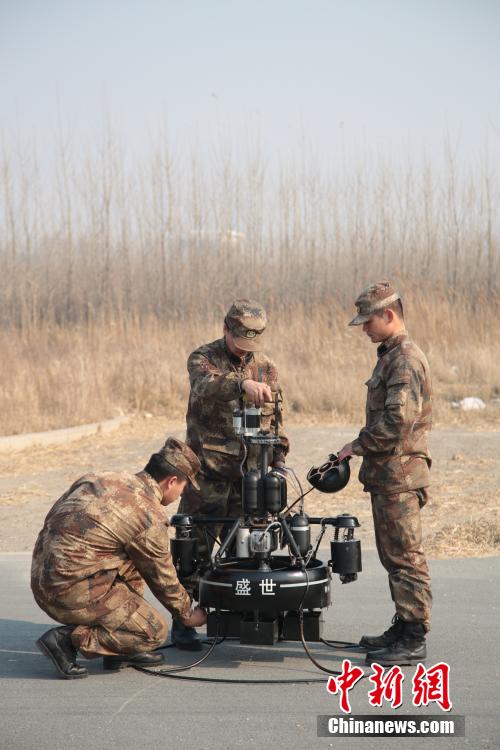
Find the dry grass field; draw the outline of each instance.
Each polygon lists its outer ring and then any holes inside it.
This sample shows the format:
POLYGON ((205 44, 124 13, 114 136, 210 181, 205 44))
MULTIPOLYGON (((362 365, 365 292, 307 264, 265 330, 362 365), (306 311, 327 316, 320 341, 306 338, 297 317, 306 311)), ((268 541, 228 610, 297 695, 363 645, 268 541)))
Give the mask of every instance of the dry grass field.
MULTIPOLYGON (((304 150, 286 164, 270 166, 257 146, 236 157, 227 146, 216 146, 211 153, 178 154, 162 136, 147 159, 135 164, 110 131, 85 153, 77 153, 63 134, 41 162, 32 146, 0 157, 0 435, 39 431, 102 420, 122 413, 135 415, 116 438, 90 438, 74 445, 2 455, 0 462, 0 516, 3 550, 30 549, 47 508, 75 477, 90 469, 137 468, 174 420, 181 435, 188 391, 186 359, 192 349, 220 335, 224 313, 234 297, 254 297, 267 306, 270 320, 265 348, 278 364, 292 440, 292 461, 302 478, 310 465, 341 445, 363 420, 365 383, 375 361, 375 348, 359 329, 347 328, 356 294, 370 281, 390 276, 403 294, 408 330, 428 355, 433 375, 436 431, 430 438, 435 457, 433 497, 425 512, 426 548, 432 557, 498 553, 500 471, 497 427, 500 423, 500 275, 497 171, 485 156, 468 169, 449 145, 439 165, 411 158, 400 168, 381 156, 368 153, 334 166, 304 150), (452 405, 467 396, 481 397, 487 408, 466 413, 452 405)), ((336 510, 348 509, 360 517, 365 544, 373 544, 369 505, 356 480, 349 484, 336 510)), ((308 496, 309 513, 331 513, 331 500, 315 492, 308 496)))
POLYGON ((163 135, 154 142, 149 157, 135 164, 112 132, 105 131, 100 142, 78 154, 62 133, 42 165, 32 146, 1 156, 0 162, 0 435, 42 430, 88 422, 124 413, 149 412, 174 418, 184 415, 188 387, 185 360, 191 349, 220 335, 224 311, 236 295, 258 298, 268 307, 270 322, 266 351, 277 361, 290 415, 298 420, 359 421, 363 412, 364 386, 375 357, 374 348, 359 330, 347 329, 355 295, 369 282, 386 275, 396 281, 405 299, 408 328, 429 357, 434 377, 436 422, 495 425, 500 418, 500 330, 499 187, 494 167, 485 156, 467 169, 449 144, 439 165, 411 157, 400 167, 381 155, 366 153, 335 166, 305 150, 286 164, 271 167, 257 145, 236 156, 228 145, 216 144, 210 153, 179 154, 163 135), (450 405, 465 396, 480 396, 488 405, 481 413, 464 414, 450 405))
MULTIPOLYGON (((36 431, 90 422, 124 413, 148 412, 173 418, 184 417, 189 387, 185 363, 189 352, 197 346, 220 336, 222 322, 173 321, 169 324, 150 318, 142 321, 122 321, 65 327, 44 324, 24 332, 13 330, 0 330, 0 433, 8 434, 36 431)), ((272 314, 266 349, 278 364, 289 416, 294 421, 358 422, 362 419, 365 394, 364 383, 369 376, 376 356, 376 349, 361 331, 345 326, 352 311, 325 304, 308 309, 299 306, 288 312, 284 310, 272 314)), ((428 300, 423 296, 411 297, 407 315, 409 330, 428 355, 433 374, 436 423, 460 423, 472 426, 500 424, 500 360, 498 353, 500 318, 486 312, 476 322, 465 309, 450 315, 445 299, 428 300), (488 406, 480 412, 461 412, 450 404, 466 396, 479 396, 488 406)))

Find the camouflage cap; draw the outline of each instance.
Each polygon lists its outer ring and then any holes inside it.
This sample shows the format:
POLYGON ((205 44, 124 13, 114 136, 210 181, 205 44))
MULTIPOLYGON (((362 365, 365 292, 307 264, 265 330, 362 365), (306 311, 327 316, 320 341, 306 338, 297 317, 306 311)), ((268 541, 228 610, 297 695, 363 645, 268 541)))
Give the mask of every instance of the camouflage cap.
POLYGON ((233 302, 227 313, 224 321, 227 327, 234 338, 235 343, 237 347, 244 351, 252 352, 259 350, 262 343, 262 336, 267 324, 267 316, 263 307, 257 301, 246 299, 238 299, 233 302))
POLYGON ((368 321, 373 313, 388 306, 400 298, 399 294, 394 288, 389 281, 384 280, 367 286, 360 294, 355 301, 358 313, 356 317, 348 323, 351 326, 360 325, 368 321))
POLYGON ((195 479, 196 474, 199 472, 201 465, 196 455, 188 445, 173 437, 169 437, 162 448, 158 452, 159 456, 186 477, 196 490, 201 489, 195 479))

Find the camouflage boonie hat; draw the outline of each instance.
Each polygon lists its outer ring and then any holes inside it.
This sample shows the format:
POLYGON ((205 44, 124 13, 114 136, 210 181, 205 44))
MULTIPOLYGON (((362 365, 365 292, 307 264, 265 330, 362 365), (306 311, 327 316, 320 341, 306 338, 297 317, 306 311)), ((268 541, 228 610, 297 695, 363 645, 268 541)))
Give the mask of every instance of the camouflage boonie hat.
POLYGON ((195 479, 196 474, 199 472, 201 465, 196 455, 188 445, 173 437, 169 437, 162 448, 157 452, 159 456, 186 477, 191 484, 196 490, 201 490, 195 479))
POLYGON ((349 322, 349 326, 360 325, 368 321, 373 313, 388 306, 400 298, 399 294, 394 288, 389 281, 382 281, 370 285, 364 289, 354 302, 358 312, 356 317, 349 322))
POLYGON ((264 307, 254 300, 240 299, 233 302, 227 313, 224 321, 231 334, 233 335, 236 346, 244 351, 252 352, 260 349, 262 342, 262 336, 267 324, 267 316, 264 307))

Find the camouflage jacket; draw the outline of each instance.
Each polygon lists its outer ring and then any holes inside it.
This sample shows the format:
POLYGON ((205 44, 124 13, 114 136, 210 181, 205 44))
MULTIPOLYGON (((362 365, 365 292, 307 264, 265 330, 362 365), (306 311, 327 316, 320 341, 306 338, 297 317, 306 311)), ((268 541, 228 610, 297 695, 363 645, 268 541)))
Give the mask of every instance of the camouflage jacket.
POLYGON ((31 587, 39 606, 52 605, 76 612, 81 611, 83 624, 86 610, 104 600, 109 608, 113 584, 123 570, 130 576, 131 565, 137 569, 158 599, 173 615, 182 619, 189 614, 191 602, 189 596, 179 581, 171 557, 166 510, 160 503, 163 495, 159 486, 147 473, 107 472, 100 474, 88 474, 78 479, 54 505, 47 516, 34 548, 31 573, 31 587))
POLYGON ((430 373, 426 357, 422 352, 408 337, 405 331, 385 341, 377 348, 378 360, 372 375, 366 384, 368 388, 366 411, 366 424, 353 444, 354 453, 363 457, 359 478, 367 491, 391 494, 427 487, 430 482, 431 459, 427 444, 427 434, 431 428, 432 418, 430 373))
MULTIPOLYGON (((250 353, 241 360, 228 350, 223 338, 198 348, 190 355, 187 364, 191 387, 186 418, 187 424, 187 443, 197 455, 201 462, 204 476, 236 480, 241 476, 239 467, 244 455, 241 439, 235 435, 232 422, 233 412, 239 406, 241 394, 241 383, 245 379, 268 383, 274 393, 278 388, 278 372, 273 362, 260 352, 250 353)), ((280 444, 274 448, 271 462, 284 461, 289 448, 288 440, 282 428, 282 416, 280 412, 279 423, 280 444)), ((274 405, 266 404, 262 409, 262 428, 275 430, 274 405)), ((247 462, 249 468, 258 465, 259 446, 250 446, 247 462)))

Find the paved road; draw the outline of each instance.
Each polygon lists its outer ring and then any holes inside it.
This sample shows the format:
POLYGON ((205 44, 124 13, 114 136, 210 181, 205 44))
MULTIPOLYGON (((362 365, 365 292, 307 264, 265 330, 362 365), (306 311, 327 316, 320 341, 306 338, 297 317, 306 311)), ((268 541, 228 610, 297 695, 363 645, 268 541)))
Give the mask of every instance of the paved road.
MULTIPOLYGON (((316 715, 321 714, 339 715, 337 696, 328 696, 324 684, 275 686, 217 685, 156 678, 128 669, 118 674, 102 673, 99 659, 90 663, 90 678, 69 683, 58 678, 50 661, 38 653, 33 643, 51 621, 34 604, 29 589, 29 553, 0 554, 2 593, 0 600, 0 733, 2 750, 145 750, 171 747, 204 750, 224 748, 265 748, 277 743, 289 749, 339 747, 339 739, 316 737, 316 715)), ((437 561, 431 563, 435 595, 434 628, 430 641, 429 666, 443 659, 451 665, 452 713, 466 715, 466 739, 397 739, 392 744, 384 739, 347 739, 347 750, 390 747, 415 748, 498 748, 498 701, 499 689, 498 628, 500 562, 498 558, 437 561)), ((344 586, 334 581, 334 603, 327 613, 326 637, 350 640, 386 625, 391 612, 385 574, 371 551, 364 558, 364 571, 356 583, 344 586)), ((299 645, 286 642, 270 650, 225 644, 195 673, 204 676, 263 678, 321 676, 308 661, 299 645)), ((391 714, 389 709, 370 709, 367 698, 368 682, 360 682, 351 693, 353 714, 391 714)), ((405 668, 404 703, 399 713, 440 714, 438 706, 412 710, 410 685, 413 668, 405 668)), ((314 645, 315 656, 334 670, 344 654, 335 655, 325 647, 314 645)), ((187 663, 190 655, 167 650, 170 663, 187 663)), ((349 654, 353 662, 361 663, 360 652, 349 654)))

